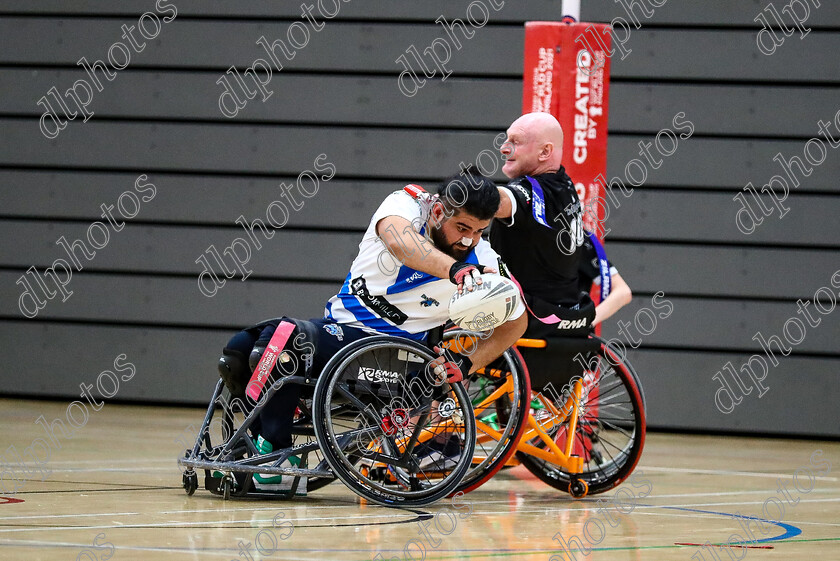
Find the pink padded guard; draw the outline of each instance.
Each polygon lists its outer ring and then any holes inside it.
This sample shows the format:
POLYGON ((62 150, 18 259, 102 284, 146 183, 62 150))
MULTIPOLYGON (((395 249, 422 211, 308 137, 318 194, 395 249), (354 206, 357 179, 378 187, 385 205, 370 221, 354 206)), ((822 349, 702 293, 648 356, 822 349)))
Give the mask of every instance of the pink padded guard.
POLYGON ((279 356, 286 344, 296 325, 282 320, 277 327, 246 388, 246 394, 255 401, 258 399, 269 378, 279 356))

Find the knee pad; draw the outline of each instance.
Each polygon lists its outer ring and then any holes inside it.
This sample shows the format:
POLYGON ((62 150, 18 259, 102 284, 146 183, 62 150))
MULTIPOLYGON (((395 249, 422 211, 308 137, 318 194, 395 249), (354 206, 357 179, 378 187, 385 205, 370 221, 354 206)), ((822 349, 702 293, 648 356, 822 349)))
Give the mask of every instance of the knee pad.
POLYGON ((243 397, 248 383, 250 379, 252 369, 249 368, 248 361, 243 353, 239 351, 225 347, 218 363, 218 368, 220 375, 226 386, 234 397, 243 397))
POLYGON ((248 361, 248 365, 252 373, 255 370, 260 360, 266 349, 267 345, 256 344, 253 348, 249 356, 248 361))

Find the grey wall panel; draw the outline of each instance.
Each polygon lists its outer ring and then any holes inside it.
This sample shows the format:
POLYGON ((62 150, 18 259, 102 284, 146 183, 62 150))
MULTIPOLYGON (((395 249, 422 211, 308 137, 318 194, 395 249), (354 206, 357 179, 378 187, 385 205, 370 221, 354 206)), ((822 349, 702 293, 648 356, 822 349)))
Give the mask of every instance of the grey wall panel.
MULTIPOLYGON (((140 183, 152 182, 158 190, 152 200, 142 206, 134 221, 213 225, 234 227, 239 216, 245 216, 249 223, 258 218, 266 222, 269 205, 278 200, 288 202, 283 196, 284 189, 296 184, 296 177, 259 178, 235 176, 216 176, 153 174, 140 183)), ((101 204, 114 205, 125 191, 132 192, 139 174, 57 171, 25 171, 0 169, 0 185, 25 195, 4 200, 0 213, 6 217, 102 220, 101 204)), ((393 191, 403 188, 404 183, 396 180, 332 180, 320 183, 316 194, 305 202, 299 211, 289 213, 287 226, 366 229, 371 216, 384 198, 393 191)), ((436 190, 436 182, 423 183, 428 190, 436 190)), ((281 211, 272 214, 281 220, 281 211)))
MULTIPOLYGON (((443 27, 433 24, 370 24, 331 22, 319 33, 310 33, 309 42, 303 47, 303 36, 297 41, 300 46, 290 61, 278 48, 277 55, 284 69, 311 70, 382 71, 396 75, 404 69, 394 60, 413 44, 422 52, 436 38, 446 36, 443 27)), ((271 43, 278 39, 287 42, 288 21, 257 23, 240 21, 182 20, 176 20, 163 25, 160 34, 139 53, 132 53, 131 65, 200 68, 215 68, 224 71, 233 65, 247 67, 260 57, 267 60, 268 54, 256 42, 262 35, 271 43)), ((110 46, 121 39, 121 26, 136 24, 137 18, 98 19, 94 18, 24 18, 11 16, 0 22, 0 35, 4 36, 8 45, 4 58, 9 62, 20 64, 74 65, 84 55, 90 62, 107 57, 110 46), (36 37, 49 37, 49 41, 37 41, 36 37)), ((487 24, 453 53, 448 68, 458 74, 521 73, 523 41, 521 28, 517 26, 494 26, 487 24)))
MULTIPOLYGON (((389 124, 403 126, 420 126, 498 128, 501 132, 520 114, 521 84, 515 80, 488 79, 484 80, 451 78, 445 81, 429 81, 415 97, 407 97, 399 90, 396 77, 366 77, 287 74, 273 77, 266 89, 273 94, 265 100, 259 95, 242 109, 235 119, 289 123, 355 123, 363 125, 389 124), (300 95, 310 91, 319 91, 318 96, 300 95)), ((108 84, 89 106, 95 118, 110 117, 176 119, 210 119, 224 122, 230 120, 219 110, 219 98, 224 89, 215 83, 222 73, 183 71, 127 71, 108 84), (180 94, 186 91, 190 92, 189 97, 180 94)), ((28 114, 40 116, 45 109, 36 102, 54 86, 64 91, 80 77, 76 70, 38 70, 2 69, 0 73, 0 91, 10 92, 0 98, 0 113, 28 114)))
POLYGON ((789 40, 771 56, 761 55, 756 45, 756 31, 715 31, 684 29, 680 30, 651 30, 643 28, 632 32, 624 47, 629 52, 623 60, 614 58, 611 72, 614 77, 703 79, 742 81, 777 82, 781 73, 787 81, 835 82, 840 63, 832 54, 840 41, 838 34, 830 31, 812 31, 804 41, 789 40), (808 60, 810 64, 802 64, 801 60, 808 60))
MULTIPOLYGON (((801 140, 727 139, 692 137, 680 140, 671 157, 660 157, 674 145, 663 145, 664 153, 650 146, 655 140, 655 135, 645 134, 636 136, 612 135, 608 143, 607 177, 611 180, 616 177, 626 184, 635 179, 636 184, 646 176, 630 161, 636 159, 644 164, 647 176, 644 186, 693 186, 723 189, 733 187, 740 189, 752 182, 758 190, 777 175, 782 176, 791 188, 798 190, 837 193, 840 189, 836 178, 840 170, 840 152, 825 145, 826 152, 824 161, 816 167, 810 165, 803 155, 806 142, 801 140), (782 166, 772 158, 781 153, 786 162, 795 156, 803 163, 808 176, 794 166, 793 173, 799 186, 795 188, 782 166), (651 165, 641 153, 640 142, 648 145, 654 159, 651 165), (653 164, 660 165, 659 169, 652 169, 653 164)), ((678 132, 671 122, 672 116, 660 115, 656 126, 678 132)), ((691 121, 693 117, 687 105, 685 119, 691 121)), ((689 134, 687 128, 681 134, 689 134)))
MULTIPOLYGON (((272 78, 266 89, 273 94, 263 102, 260 95, 237 114, 237 120, 281 122, 287 124, 337 122, 367 125, 388 124, 404 126, 417 125, 422 126, 496 128, 501 132, 519 115, 522 91, 521 82, 515 79, 473 79, 451 78, 445 81, 429 81, 417 95, 407 98, 398 89, 396 77, 366 77, 288 74, 272 78), (301 96, 300 91, 319 91, 318 96, 301 96)), ((747 86, 618 82, 611 85, 610 129, 617 132, 656 133, 677 113, 688 111, 687 100, 691 100, 689 119, 695 124, 697 134, 731 134, 755 136, 800 136, 807 139, 818 135, 818 121, 837 122, 830 130, 840 129, 840 109, 834 88, 825 87, 747 86), (799 99, 808 103, 790 103, 799 99)), ((208 71, 155 71, 133 70, 121 74, 89 104, 96 117, 229 120, 219 111, 218 102, 223 89, 215 84, 221 74, 208 71), (188 97, 179 94, 185 91, 192 92, 188 97)), ((36 103, 53 86, 65 88, 79 78, 77 70, 29 70, 8 68, 0 70, 0 91, 9 92, 0 98, 0 113, 41 116, 44 109, 36 103)))
POLYGON ((492 149, 494 134, 489 133, 338 128, 326 127, 279 127, 262 125, 210 124, 162 124, 97 122, 92 119, 86 123, 71 122, 54 142, 42 137, 36 121, 0 120, 6 132, 6 142, 0 149, 0 164, 21 164, 55 166, 88 166, 105 169, 172 170, 285 174, 298 174, 305 170, 319 171, 319 175, 330 175, 315 169, 314 163, 318 154, 327 154, 322 166, 333 163, 339 175, 371 175, 385 178, 402 177, 440 177, 457 172, 459 162, 471 162, 481 150, 492 149), (111 141, 115 136, 121 138, 119 145, 111 141), (395 145, 405 149, 394 150, 395 145))
MULTIPOLYGON (((632 33, 624 48, 631 51, 624 60, 614 59, 612 73, 615 77, 656 78, 676 78, 774 81, 778 72, 783 71, 787 81, 832 82, 840 65, 833 53, 840 47, 840 35, 825 31, 812 31, 806 41, 790 41, 771 56, 763 56, 758 52, 754 31, 650 30, 643 28, 632 33), (798 64, 805 58, 810 64, 798 64)), ((263 23, 175 20, 164 27, 156 40, 134 56, 133 65, 225 69, 232 65, 247 67, 256 59, 265 56, 265 51, 254 42, 263 35, 270 41, 286 37, 287 23, 263 23)), ((408 25, 331 22, 330 26, 309 39, 319 47, 306 46, 297 51, 292 60, 282 59, 284 69, 400 72, 404 69, 394 61, 412 44, 422 51, 445 32, 440 26, 414 24, 408 25)), ((24 18, 11 16, 0 22, 0 32, 9 44, 5 57, 7 61, 19 64, 60 64, 72 66, 83 56, 91 61, 106 57, 108 48, 119 39, 120 25, 135 23, 129 18, 103 21, 91 18, 24 18), (50 37, 46 42, 35 41, 36 37, 50 37)), ((447 67, 457 75, 492 74, 520 75, 522 70, 523 33, 520 27, 487 25, 453 53, 447 67)))
MULTIPOLYGON (((730 2, 723 0, 700 3, 672 0, 644 15, 637 7, 634 12, 642 24, 677 25, 760 26, 754 20, 765 5, 758 0, 750 2, 730 2)), ((431 21, 442 15, 448 18, 464 18, 468 1, 454 2, 443 0, 429 0, 421 4, 399 3, 380 0, 361 3, 342 3, 335 20, 339 21, 346 18, 361 18, 372 21, 394 19, 409 21, 431 21)), ((218 0, 210 4, 197 0, 182 0, 176 3, 179 17, 214 16, 300 18, 300 8, 293 3, 280 3, 269 0, 255 0, 246 4, 233 0, 218 0)), ((137 15, 150 10, 150 2, 143 0, 126 0, 116 3, 77 2, 70 4, 62 0, 45 0, 38 3, 37 13, 76 14, 137 15)), ((516 21, 559 19, 562 11, 560 0, 531 0, 524 2, 500 0, 484 4, 503 7, 492 15, 492 21, 516 21)), ((628 18, 628 14, 621 5, 611 0, 588 0, 582 3, 582 21, 609 21, 618 16, 628 18)), ((812 8, 811 14, 805 25, 817 27, 840 26, 840 10, 836 5, 823 2, 818 9, 812 8)), ((0 11, 15 14, 30 14, 37 11, 32 7, 12 0, 3 0, 0 4, 0 11)))
MULTIPOLYGON (((95 117, 86 123, 71 121, 58 137, 50 141, 42 135, 35 120, 0 119, 8 141, 0 148, 0 165, 67 166, 109 169, 138 169, 144 172, 175 170, 286 174, 298 174, 305 169, 313 170, 315 158, 322 153, 336 166, 338 175, 417 178, 442 177, 457 171, 459 162, 473 163, 481 151, 492 150, 495 134, 491 132, 406 130, 353 127, 344 128, 222 124, 160 124, 96 121, 95 117), (118 145, 110 140, 116 136, 123 140, 118 145), (394 151, 394 146, 407 147, 394 151)), ((617 177, 624 183, 645 178, 637 165, 628 163, 635 159, 645 168, 647 186, 743 187, 750 181, 762 186, 774 176, 786 173, 773 158, 778 152, 788 159, 795 155, 802 159, 804 142, 796 141, 688 138, 679 142, 675 152, 666 159, 653 160, 661 166, 655 170, 643 161, 638 144, 654 142, 654 135, 630 136, 616 135, 610 139, 607 177, 611 180, 617 177)), ((840 191, 836 178, 840 173, 840 158, 835 150, 828 149, 825 161, 805 177, 794 171, 801 190, 832 192, 840 191)), ((669 118, 657 124, 667 128, 674 126, 669 118)), ((500 170, 501 160, 494 160, 500 170)))
MULTIPOLYGON (((230 280, 211 298, 199 292, 196 277, 179 278, 89 274, 83 272, 72 278, 67 287, 72 293, 64 302, 59 294, 47 302, 37 315, 39 319, 66 319, 105 322, 151 324, 158 325, 225 326, 230 327, 250 325, 267 318, 284 316, 307 318, 323 317, 326 301, 340 290, 341 282, 327 283, 307 283, 282 281, 230 280)), ((22 288, 14 283, 21 274, 0 270, 1 304, 0 315, 7 318, 25 319, 17 305, 22 288)))
MULTIPOLYGON (((644 3, 651 11, 644 15, 639 7, 634 8, 633 13, 642 25, 650 24, 684 26, 694 25, 735 26, 747 26, 760 28, 760 23, 754 22, 755 18, 768 3, 760 0, 732 2, 724 0, 714 0, 703 2, 694 2, 690 0, 678 1, 671 0, 659 7, 654 8, 651 2, 644 3)), ((582 21, 609 21, 616 17, 630 18, 627 12, 618 1, 608 0, 586 0, 581 7, 582 21)), ((819 10, 812 7, 809 19, 805 22, 806 27, 840 26, 840 10, 837 5, 821 1, 819 10)))
MULTIPOLYGON (((676 351, 640 350, 632 351, 629 357, 642 380, 647 402, 648 423, 651 427, 705 431, 710 430, 786 434, 805 434, 834 437, 840 436, 840 419, 837 415, 836 403, 840 396, 840 387, 837 382, 837 361, 828 359, 789 357, 780 361, 778 366, 771 368, 762 383, 766 391, 757 388, 746 374, 742 374, 744 385, 749 385, 750 393, 734 397, 743 400, 726 415, 715 404, 715 394, 722 383, 712 378, 729 362, 737 370, 749 359, 749 355, 676 351)), ((733 406, 721 396, 722 407, 726 410, 733 406)), ((734 382, 727 371, 725 380, 734 386, 734 382)))
MULTIPOLYGON (((198 275, 204 268, 195 262, 213 245, 219 253, 224 253, 238 238, 246 242, 252 253, 248 261, 241 241, 236 244, 235 250, 240 256, 245 268, 253 270, 256 276, 268 275, 292 278, 343 280, 357 251, 362 234, 309 231, 277 230, 271 239, 266 239, 260 230, 255 230, 255 236, 261 246, 260 250, 242 228, 181 228, 174 226, 127 225, 118 233, 109 228, 108 243, 101 250, 90 244, 90 239, 104 241, 99 227, 94 227, 91 239, 87 237, 88 224, 75 222, 32 222, 7 220, 0 222, 4 242, 0 246, 0 263, 25 269, 33 265, 42 270, 58 258, 69 260, 68 254, 57 242, 62 236, 71 244, 81 239, 93 258, 87 259, 81 246, 77 245, 74 254, 84 270, 97 270, 193 274, 198 275), (28 239, 23 247, 15 240, 28 239), (308 259, 314 252, 318 253, 318 259, 308 259)), ((234 270, 233 258, 226 255, 224 259, 229 269, 234 270)))
MULTIPOLYGON (((80 396, 79 384, 95 384, 100 372, 107 370, 114 372, 114 360, 120 353, 127 356, 119 365, 129 362, 137 368, 133 378, 121 383, 116 398, 169 402, 208 403, 218 376, 216 363, 223 347, 235 331, 215 330, 78 325, 42 322, 3 322, 0 337, 12 373, 37 372, 38 376, 15 375, 2 377, 2 393, 60 397, 69 401, 80 396)), ((118 373, 127 376, 130 372, 118 373)))
POLYGON ((687 118, 693 122, 698 135, 740 135, 762 137, 791 137, 800 136, 806 139, 818 136, 818 121, 831 123, 836 119, 837 124, 829 128, 836 139, 840 137, 835 131, 840 129, 840 108, 835 87, 789 87, 777 85, 748 86, 717 84, 712 85, 689 83, 672 84, 656 83, 631 83, 618 81, 610 85, 609 127, 611 131, 630 132, 658 132, 663 125, 655 126, 680 112, 686 112, 687 118))
POLYGON ((662 290, 668 294, 681 294, 754 298, 812 299, 816 287, 815 279, 830 279, 833 273, 840 268, 840 251, 822 250, 755 248, 711 247, 648 243, 610 242, 608 237, 606 247, 608 256, 634 291, 649 294, 662 290), (785 274, 790 271, 808 271, 807 275, 785 274))
MULTIPOLYGON (((667 294, 655 300, 648 297, 636 298, 614 316, 615 320, 607 322, 603 329, 604 337, 617 338, 643 346, 664 346, 690 349, 728 350, 762 352, 760 343, 752 339, 759 331, 766 339, 774 335, 780 336, 785 345, 794 354, 815 353, 837 357, 840 353, 837 335, 840 324, 840 313, 828 303, 824 309, 829 310, 826 314, 817 313, 814 306, 808 307, 817 326, 811 327, 804 315, 797 313, 798 308, 795 302, 742 301, 673 297, 667 294), (804 325, 804 339, 794 322, 786 327, 788 335, 783 335, 786 322, 793 317, 804 325), (630 335, 623 335, 618 329, 622 329, 630 335), (654 313, 657 317, 653 323, 654 313)), ((814 291, 824 285, 836 295, 839 289, 831 286, 829 278, 813 279, 814 291)), ((775 355, 780 357, 780 351, 774 346, 775 355)))
MULTIPOLYGON (((783 218, 769 199, 762 199, 774 213, 764 217, 757 215, 761 222, 755 226, 742 214, 741 230, 736 223, 736 215, 742 206, 732 198, 740 191, 725 193, 662 191, 649 190, 634 192, 632 196, 619 199, 619 206, 614 206, 609 200, 610 214, 604 225, 611 230, 606 237, 651 241, 664 240, 690 242, 723 242, 749 246, 764 244, 789 244, 808 245, 836 248, 840 233, 840 224, 835 220, 840 202, 836 197, 791 193, 783 206, 790 209, 783 218)), ((751 195, 747 193, 748 200, 752 201, 751 195)))
MULTIPOLYGON (((332 19, 339 21, 346 19, 420 21, 433 21, 442 14, 448 18, 465 18, 466 9, 471 0, 456 2, 449 0, 429 0, 419 4, 381 0, 369 0, 363 3, 353 2, 338 2, 339 11, 332 19)), ((271 0, 253 0, 245 4, 235 0, 219 0, 209 3, 198 0, 181 0, 176 3, 179 17, 195 17, 218 16, 302 19, 300 5, 293 2, 278 2, 271 0)), ((108 15, 138 15, 150 10, 150 3, 145 0, 126 0, 116 3, 76 2, 70 4, 61 0, 47 0, 39 3, 37 10, 10 0, 3 0, 0 4, 0 11, 9 13, 24 14, 38 13, 108 15)), ((541 19, 559 14, 561 0, 531 0, 524 2, 494 0, 485 3, 486 8, 491 9, 491 21, 519 22, 534 19, 541 19)), ((320 21, 320 7, 313 10, 314 18, 320 21)), ((326 12, 337 4, 323 3, 326 12)), ((479 15, 476 7, 474 15, 477 19, 479 15)))

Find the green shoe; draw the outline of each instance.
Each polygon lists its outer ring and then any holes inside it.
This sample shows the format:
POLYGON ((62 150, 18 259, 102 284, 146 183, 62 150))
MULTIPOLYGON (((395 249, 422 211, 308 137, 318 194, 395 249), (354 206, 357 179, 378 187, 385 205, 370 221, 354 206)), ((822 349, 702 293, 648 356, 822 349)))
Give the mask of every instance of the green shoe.
MULTIPOLYGON (((255 490, 288 494, 294 484, 295 476, 291 475, 267 475, 256 473, 252 477, 255 490)), ((255 444, 257 449, 260 454, 267 454, 273 452, 273 447, 271 443, 266 440, 259 435, 255 444)), ((295 492, 295 496, 306 496, 307 480, 307 476, 300 476, 295 492)), ((300 458, 296 456, 291 456, 281 464, 281 467, 300 467, 300 458)))

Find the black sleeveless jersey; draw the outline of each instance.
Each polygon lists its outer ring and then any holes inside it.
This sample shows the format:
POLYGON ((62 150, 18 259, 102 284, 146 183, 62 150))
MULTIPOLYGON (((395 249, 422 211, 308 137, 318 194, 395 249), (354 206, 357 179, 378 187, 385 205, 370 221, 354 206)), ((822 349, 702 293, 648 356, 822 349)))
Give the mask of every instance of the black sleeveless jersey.
POLYGON ((522 287, 525 293, 542 299, 551 304, 570 306, 578 302, 579 286, 578 279, 583 231, 581 205, 572 181, 561 166, 558 172, 533 176, 543 190, 544 205, 539 205, 539 196, 536 197, 537 212, 549 226, 544 225, 535 217, 534 208, 535 198, 532 186, 526 176, 512 180, 506 187, 515 200, 515 210, 510 220, 494 220, 490 233, 490 242, 522 287), (540 206, 544 206, 544 214, 540 212, 540 206))

